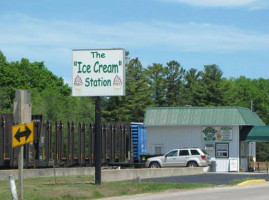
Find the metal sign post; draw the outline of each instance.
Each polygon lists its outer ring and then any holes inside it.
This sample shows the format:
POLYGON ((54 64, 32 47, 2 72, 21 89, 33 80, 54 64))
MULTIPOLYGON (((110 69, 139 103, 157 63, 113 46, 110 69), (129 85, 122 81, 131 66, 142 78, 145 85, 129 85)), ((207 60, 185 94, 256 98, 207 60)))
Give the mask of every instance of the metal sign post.
POLYGON ((100 185, 101 183, 101 159, 102 141, 101 123, 101 98, 99 95, 96 99, 95 106, 95 184, 100 185))
MULTIPOLYGON (((31 113, 30 96, 30 92, 26 90, 16 90, 16 100, 14 103, 14 122, 18 124, 23 124, 32 122, 31 121, 31 113)), ((23 146, 20 147, 20 149, 18 159, 18 192, 19 200, 23 200, 23 153, 23 146)), ((26 133, 25 132, 21 132, 25 135, 22 137, 27 137, 26 133)), ((17 138, 21 138, 19 137, 17 136, 17 138)))

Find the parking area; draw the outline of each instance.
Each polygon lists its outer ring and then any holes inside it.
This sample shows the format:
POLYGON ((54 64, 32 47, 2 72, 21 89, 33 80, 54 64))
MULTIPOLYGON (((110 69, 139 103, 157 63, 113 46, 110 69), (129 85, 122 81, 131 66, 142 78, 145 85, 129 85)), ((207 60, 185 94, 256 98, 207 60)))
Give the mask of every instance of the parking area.
POLYGON ((205 173, 203 174, 194 175, 178 176, 171 177, 157 178, 143 179, 142 182, 160 182, 181 183, 205 183, 217 185, 224 185, 231 181, 243 179, 264 179, 269 182, 269 174, 253 173, 205 173))

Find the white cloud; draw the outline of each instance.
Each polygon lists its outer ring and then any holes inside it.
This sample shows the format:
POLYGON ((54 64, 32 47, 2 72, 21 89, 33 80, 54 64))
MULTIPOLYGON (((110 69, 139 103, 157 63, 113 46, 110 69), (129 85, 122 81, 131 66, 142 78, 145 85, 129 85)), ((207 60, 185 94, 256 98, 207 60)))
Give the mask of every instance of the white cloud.
POLYGON ((229 53, 235 51, 248 51, 269 49, 269 35, 265 33, 253 32, 241 30, 233 27, 193 22, 187 23, 151 22, 152 23, 138 22, 133 22, 107 25, 105 24, 96 24, 92 22, 81 22, 79 23, 54 20, 42 20, 21 15, 17 16, 0 16, 0 27, 6 27, 0 30, 0 48, 6 56, 17 60, 23 57, 29 58, 33 60, 46 60, 46 65, 52 67, 52 71, 58 70, 66 80, 70 78, 70 70, 65 67, 71 67, 71 50, 82 48, 109 48, 122 47, 128 50, 133 49, 145 49, 150 50, 155 49, 177 52, 198 52, 229 53))
POLYGON ((238 6, 247 5, 259 1, 257 0, 168 0, 170 1, 182 3, 184 3, 197 6, 207 6, 212 7, 233 6, 238 6))
POLYGON ((119 46, 136 47, 152 47, 158 45, 163 46, 172 47, 180 51, 204 51, 227 50, 248 50, 268 48, 269 36, 258 32, 253 32, 241 30, 233 27, 211 24, 190 22, 190 23, 153 22, 149 23, 139 22, 132 22, 108 25, 104 24, 95 24, 91 22, 80 22, 80 23, 61 21, 41 20, 24 16, 0 17, 0 26, 6 29, 0 29, 0 46, 12 46, 12 45, 29 47, 29 49, 49 49, 78 48, 115 47, 119 46))
POLYGON ((252 3, 250 7, 249 5, 249 10, 252 11, 268 10, 269 6, 269 1, 267 0, 259 0, 259 1, 253 4, 252 3))

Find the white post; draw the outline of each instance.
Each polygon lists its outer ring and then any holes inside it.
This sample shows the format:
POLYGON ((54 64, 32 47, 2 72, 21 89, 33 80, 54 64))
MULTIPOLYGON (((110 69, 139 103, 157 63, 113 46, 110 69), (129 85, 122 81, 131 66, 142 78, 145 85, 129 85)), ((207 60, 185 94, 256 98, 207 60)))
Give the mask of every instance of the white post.
MULTIPOLYGON (((23 124, 32 122, 31 121, 31 113, 30 96, 30 92, 26 90, 16 90, 16 101, 14 104, 14 122, 18 124, 23 124)), ((19 200, 23 200, 23 159, 24 161, 23 154, 23 146, 20 147, 20 149, 18 157, 18 185, 19 189, 18 190, 18 194, 19 200)))
POLYGON ((14 179, 12 175, 9 175, 9 181, 11 190, 12 200, 18 200, 17 192, 16 189, 16 185, 14 179))

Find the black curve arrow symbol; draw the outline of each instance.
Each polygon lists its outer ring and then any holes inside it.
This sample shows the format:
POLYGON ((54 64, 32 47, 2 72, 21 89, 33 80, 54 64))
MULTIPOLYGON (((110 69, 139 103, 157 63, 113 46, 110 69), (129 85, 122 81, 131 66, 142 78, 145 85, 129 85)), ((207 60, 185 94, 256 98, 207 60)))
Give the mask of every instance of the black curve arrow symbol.
POLYGON ((26 142, 31 133, 31 131, 28 127, 28 126, 25 125, 25 131, 20 132, 20 127, 18 130, 15 135, 15 139, 16 138, 18 142, 20 142, 20 138, 25 137, 27 138, 25 140, 26 142))

